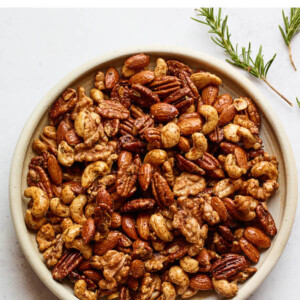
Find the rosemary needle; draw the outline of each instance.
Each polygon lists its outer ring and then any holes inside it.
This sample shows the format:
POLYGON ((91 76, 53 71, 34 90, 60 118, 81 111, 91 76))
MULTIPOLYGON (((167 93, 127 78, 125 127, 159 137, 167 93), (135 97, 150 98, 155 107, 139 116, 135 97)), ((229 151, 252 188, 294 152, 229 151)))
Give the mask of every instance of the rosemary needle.
POLYGON ((286 16, 285 15, 284 10, 282 10, 282 14, 285 28, 285 32, 280 25, 279 27, 280 31, 285 42, 289 49, 289 58, 292 65, 295 71, 297 70, 292 57, 291 50, 291 41, 294 36, 300 31, 300 8, 291 8, 290 13, 290 19, 286 16))
POLYGON ((262 52, 262 46, 260 46, 259 50, 255 58, 252 58, 251 51, 251 44, 249 41, 248 47, 241 47, 241 53, 239 53, 238 44, 234 47, 230 39, 231 35, 227 24, 228 16, 222 19, 221 7, 215 16, 213 8, 201 8, 196 10, 197 16, 204 17, 204 21, 198 19, 192 18, 194 20, 210 27, 209 33, 215 34, 218 37, 211 37, 212 41, 222 48, 232 59, 226 59, 226 61, 236 66, 245 70, 254 76, 262 80, 275 92, 291 106, 294 106, 289 100, 272 86, 267 80, 267 74, 276 56, 276 54, 267 62, 265 64, 262 52))

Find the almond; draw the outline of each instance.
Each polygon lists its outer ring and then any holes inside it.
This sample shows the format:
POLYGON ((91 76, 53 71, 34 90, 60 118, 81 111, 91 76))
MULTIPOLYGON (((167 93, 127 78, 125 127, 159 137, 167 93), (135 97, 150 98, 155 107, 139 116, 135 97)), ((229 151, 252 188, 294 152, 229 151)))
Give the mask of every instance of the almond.
POLYGON ((96 283, 98 283, 103 277, 100 272, 99 272, 95 270, 87 270, 82 273, 86 276, 85 277, 95 282, 96 283))
POLYGON ((233 103, 233 100, 230 94, 223 94, 218 97, 213 106, 217 111, 219 115, 224 109, 224 108, 233 103))
POLYGON ((213 197, 211 201, 211 204, 213 208, 218 214, 220 218, 222 221, 226 221, 227 219, 227 211, 226 207, 221 199, 217 197, 213 197))
POLYGON ((119 75, 117 70, 113 67, 108 69, 105 75, 105 85, 106 89, 111 89, 115 86, 119 79, 119 75))
POLYGON ((137 54, 133 56, 132 56, 125 61, 125 66, 129 68, 136 69, 142 69, 146 67, 149 63, 150 60, 148 55, 146 55, 142 53, 138 54, 137 54))
POLYGON ((84 243, 87 244, 92 240, 95 234, 96 229, 95 226, 95 222, 93 218, 88 218, 84 223, 82 229, 81 235, 84 243))
POLYGON ((187 118, 189 119, 184 119, 179 121, 177 124, 180 129, 181 134, 184 135, 191 135, 196 132, 198 132, 201 130, 202 126, 202 122, 200 118, 187 118))
POLYGON ((129 83, 131 84, 135 84, 138 83, 142 85, 148 84, 148 83, 152 82, 155 76, 153 71, 142 71, 134 75, 129 79, 129 83))
POLYGON ((177 147, 183 152, 187 152, 189 151, 191 147, 190 148, 190 144, 187 138, 181 136, 179 140, 179 144, 178 142, 177 147))
POLYGON ((118 244, 120 237, 120 233, 116 231, 110 231, 106 238, 98 242, 95 242, 93 249, 93 251, 95 254, 96 255, 102 256, 103 255, 108 251, 114 249, 117 244, 118 244))
POLYGON ((223 126, 232 121, 236 114, 236 110, 233 104, 226 106, 223 110, 219 116, 218 122, 218 126, 223 126))
POLYGON ((244 237, 250 242, 256 246, 260 248, 269 248, 271 244, 271 239, 259 229, 254 227, 247 227, 244 232, 244 237))
POLYGON ((148 240, 149 238, 150 233, 149 224, 150 217, 149 214, 144 213, 140 213, 137 218, 137 222, 136 223, 138 232, 140 237, 145 240, 148 240))
POLYGON ((141 187, 143 191, 146 191, 148 188, 152 178, 153 172, 153 168, 150 163, 145 163, 140 167, 138 175, 138 180, 141 187))
POLYGON ((256 263, 259 261, 260 255, 258 249, 255 247, 249 242, 244 238, 242 238, 239 240, 239 244, 241 248, 244 253, 249 259, 255 263, 256 263))
POLYGON ((212 280, 208 275, 202 274, 197 274, 197 275, 190 278, 190 287, 196 290, 206 291, 214 289, 213 288, 212 280))
POLYGON ((168 122, 176 117, 179 113, 175 106, 170 104, 164 103, 157 103, 153 105, 152 105, 150 109, 150 112, 153 116, 156 122, 168 122))
POLYGON ((218 95, 219 91, 219 87, 216 85, 207 85, 202 91, 201 97, 203 101, 204 104, 209 105, 213 105, 218 95))
POLYGON ((119 227, 121 226, 121 222, 122 218, 120 214, 116 212, 113 212, 111 216, 111 223, 110 227, 114 229, 119 227))
POLYGON ((133 217, 129 215, 123 215, 121 224, 122 228, 126 235, 132 239, 136 240, 138 237, 135 225, 135 221, 133 217))
POLYGON ((63 180, 62 171, 60 166, 57 160, 54 155, 50 155, 47 161, 48 169, 49 174, 50 178, 54 184, 59 185, 61 184, 63 180))

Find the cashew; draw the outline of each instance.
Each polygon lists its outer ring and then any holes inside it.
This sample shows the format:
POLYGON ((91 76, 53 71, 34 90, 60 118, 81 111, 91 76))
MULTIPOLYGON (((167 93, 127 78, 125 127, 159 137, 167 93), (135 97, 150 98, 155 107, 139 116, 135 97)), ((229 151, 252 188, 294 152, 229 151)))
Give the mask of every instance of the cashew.
POLYGON ((38 232, 36 238, 40 252, 42 252, 49 248, 52 244, 52 242, 55 238, 55 232, 53 226, 49 223, 44 225, 43 225, 38 232))
POLYGON ((176 296, 176 291, 173 285, 169 282, 163 282, 162 285, 162 291, 164 298, 162 299, 167 300, 175 300, 176 296))
POLYGON ((151 215, 150 220, 150 224, 156 235, 162 240, 167 242, 172 241, 174 237, 172 233, 169 231, 165 218, 159 213, 151 215))
POLYGON ((183 269, 178 266, 174 266, 170 268, 169 273, 169 277, 172 283, 176 284, 178 287, 177 292, 179 293, 177 294, 182 294, 187 291, 187 290, 189 286, 189 278, 185 272, 184 273, 183 269))
POLYGON ((166 61, 162 58, 158 58, 156 62, 156 66, 154 71, 155 77, 163 76, 167 74, 168 68, 166 61))
POLYGON ((103 92, 95 88, 93 88, 90 93, 91 98, 96 102, 99 104, 102 101, 100 100, 104 100, 104 96, 103 92))
POLYGON ((189 298, 197 294, 199 292, 196 290, 191 288, 187 288, 189 289, 181 295, 181 299, 182 298, 184 299, 189 298))
POLYGON ((27 209, 25 215, 25 222, 27 226, 28 227, 33 230, 37 230, 43 226, 43 225, 47 223, 47 221, 46 217, 39 218, 35 218, 32 213, 32 209, 27 209))
POLYGON ((82 175, 81 184, 83 188, 88 188, 94 181, 97 177, 105 175, 110 171, 109 168, 108 164, 102 161, 96 161, 96 162, 89 164, 85 169, 82 175))
POLYGON ((214 194, 219 197, 222 198, 224 198, 228 196, 241 188, 243 183, 242 179, 233 179, 227 178, 222 180, 221 180, 214 185, 213 190, 214 194))
POLYGON ((233 104, 237 111, 241 111, 246 109, 248 107, 248 103, 245 99, 241 98, 236 98, 235 100, 234 98, 233 104))
POLYGON ((67 185, 62 189, 60 197, 63 203, 68 204, 70 204, 75 198, 76 197, 70 186, 71 185, 67 185))
POLYGON ((85 109, 78 113, 74 122, 74 124, 75 130, 78 136, 83 137, 84 137, 85 121, 86 116, 88 113, 89 112, 85 109))
POLYGON ((159 149, 156 149, 149 151, 146 155, 144 159, 144 163, 149 163, 154 166, 157 166, 162 164, 167 160, 168 156, 166 152, 166 151, 159 149))
POLYGON ((67 205, 63 204, 59 198, 52 198, 50 201, 50 208, 51 212, 52 212, 57 216, 65 218, 70 216, 70 209, 67 205))
POLYGON ((239 178, 244 174, 246 173, 246 170, 244 170, 237 165, 237 161, 235 155, 231 154, 228 154, 225 160, 224 164, 224 168, 227 173, 229 177, 234 178, 239 178))
POLYGON ((212 279, 213 285, 215 289, 216 292, 221 295, 229 298, 233 297, 237 294, 238 290, 238 287, 236 283, 234 282, 229 283, 227 280, 217 280, 213 278, 212 279))
POLYGON ((74 292, 75 296, 81 300, 97 300, 98 296, 97 297, 97 292, 93 292, 88 290, 87 288, 87 284, 85 280, 79 279, 81 280, 77 280, 74 286, 74 292))
POLYGON ((63 232, 68 228, 74 225, 74 224, 71 218, 64 218, 60 224, 62 231, 63 232))
POLYGON ((70 206, 70 211, 71 217, 75 223, 83 225, 83 224, 86 220, 86 219, 83 213, 83 209, 85 205, 87 202, 87 196, 83 194, 80 194, 75 198, 70 206))
POLYGON ((80 235, 82 230, 82 225, 72 225, 64 230, 63 234, 63 238, 66 243, 70 243, 74 241, 76 237, 80 235))
POLYGON ((75 158, 75 154, 74 149, 65 141, 63 141, 59 144, 58 149, 57 158, 60 164, 65 165, 63 166, 69 167, 73 165, 75 158))
POLYGON ((24 192, 24 196, 28 198, 32 198, 33 202, 32 209, 32 214, 35 218, 39 218, 44 217, 47 213, 49 208, 50 202, 48 198, 47 193, 43 190, 37 187, 28 187, 24 192))
POLYGON ((161 133, 161 140, 164 148, 171 148, 175 146, 179 143, 180 135, 180 130, 178 126, 174 122, 170 122, 162 128, 161 133))
POLYGON ((213 107, 209 105, 202 105, 199 110, 199 113, 206 118, 206 121, 202 128, 202 131, 204 135, 206 135, 214 131, 218 123, 218 115, 217 110, 213 107))
POLYGON ((190 78, 194 84, 197 88, 199 90, 203 89, 206 86, 211 84, 216 85, 220 85, 222 84, 222 80, 217 76, 208 72, 199 72, 191 75, 190 78))
POLYGON ((241 126, 234 124, 229 124, 224 127, 224 135, 225 139, 234 143, 238 143, 239 142, 241 138, 239 134, 238 135, 238 131, 240 127, 241 126))
POLYGON ((268 179, 273 180, 277 180, 278 176, 278 171, 276 166, 270 162, 266 161, 262 161, 257 163, 252 167, 251 172, 254 178, 255 177, 266 176, 268 179))
POLYGON ((93 216, 94 215, 94 211, 95 209, 96 203, 88 203, 85 208, 85 210, 84 214, 86 218, 89 218, 93 216))
POLYGON ((199 264, 197 260, 192 258, 188 256, 186 256, 180 260, 180 265, 183 270, 188 273, 194 273, 198 272, 199 268, 199 264))
POLYGON ((74 241, 70 242, 65 242, 65 245, 67 249, 72 248, 79 250, 82 254, 85 259, 89 259, 92 255, 92 249, 91 245, 87 244, 85 244, 81 238, 76 238, 78 239, 74 239, 74 241))
POLYGON ((256 136, 253 135, 250 130, 244 127, 240 126, 238 130, 238 134, 243 138, 244 146, 246 149, 253 148, 256 150, 262 147, 261 146, 261 145, 257 140, 256 136))
POLYGON ((200 133, 196 132, 198 133, 193 133, 192 137, 193 141, 193 146, 185 155, 186 158, 190 160, 196 160, 202 158, 203 154, 207 151, 208 143, 207 145, 207 140, 203 133, 200 133))

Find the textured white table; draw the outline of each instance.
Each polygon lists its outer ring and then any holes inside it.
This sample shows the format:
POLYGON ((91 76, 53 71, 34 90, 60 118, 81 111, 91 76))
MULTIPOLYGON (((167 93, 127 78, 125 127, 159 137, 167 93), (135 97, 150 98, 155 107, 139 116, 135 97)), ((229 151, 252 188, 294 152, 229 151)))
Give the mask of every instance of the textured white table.
MULTIPOLYGON (((35 106, 51 87, 76 67, 90 59, 112 50, 133 45, 159 44, 184 46, 202 51, 223 59, 226 55, 211 42, 205 26, 190 20, 194 13, 193 9, 30 9, 0 10, 0 101, 1 105, 0 116, 1 135, 0 176, 1 203, 0 214, 0 299, 46 300, 57 299, 37 277, 31 269, 19 248, 10 215, 8 195, 8 179, 11 160, 16 142, 24 124, 35 106)), ((262 42, 266 58, 270 58, 273 53, 277 51, 277 57, 270 71, 269 81, 293 102, 297 94, 300 99, 300 71, 295 73, 289 64, 287 50, 278 30, 278 23, 281 23, 281 11, 277 9, 227 9, 226 12, 230 14, 229 23, 233 36, 233 41, 238 40, 240 44, 246 44, 250 39, 255 50, 262 42)), ((250 299, 255 300, 300 299, 299 275, 300 261, 299 255, 300 239, 299 209, 292 233, 283 255, 270 275, 250 299)), ((298 165, 300 164, 300 138, 299 127, 300 110, 295 106, 292 110, 262 83, 255 79, 252 79, 273 105, 287 132, 292 144, 298 165)), ((300 70, 300 34, 293 43, 294 59, 300 70)))

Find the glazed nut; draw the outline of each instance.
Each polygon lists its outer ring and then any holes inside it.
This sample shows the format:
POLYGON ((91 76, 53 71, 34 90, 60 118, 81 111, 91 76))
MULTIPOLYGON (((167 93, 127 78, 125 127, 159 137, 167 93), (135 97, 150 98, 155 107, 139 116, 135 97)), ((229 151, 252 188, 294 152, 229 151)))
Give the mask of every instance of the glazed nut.
POLYGON ((180 133, 183 135, 188 136, 200 131, 202 127, 202 123, 200 118, 196 117, 197 118, 193 117, 194 118, 186 118, 179 120, 179 122, 177 124, 180 130, 180 133))
POLYGON ((207 150, 208 145, 207 140, 204 135, 204 134, 196 132, 197 133, 193 133, 192 138, 193 142, 193 146, 185 155, 186 158, 190 160, 196 160, 202 158, 202 157, 207 150))
POLYGON ((133 278, 138 279, 143 277, 145 273, 145 269, 143 261, 136 259, 131 262, 130 269, 130 273, 133 278))
POLYGON ((189 278, 185 272, 184 273, 183 269, 178 266, 174 266, 170 268, 169 273, 169 277, 172 283, 176 284, 180 289, 180 294, 184 293, 188 288, 190 283, 189 278))
POLYGON ((188 256, 186 256, 180 260, 180 265, 183 270, 188 273, 197 273, 199 269, 199 264, 197 260, 188 256))
POLYGON ((199 91, 208 85, 217 85, 217 86, 222 84, 222 80, 218 77, 215 75, 208 72, 202 72, 198 73, 195 73, 190 76, 190 78, 199 91))
POLYGON ((259 229, 255 227, 247 227, 244 231, 244 237, 250 242, 254 245, 260 248, 269 248, 271 244, 271 239, 266 235, 259 229))
POLYGON ((97 161, 88 165, 85 169, 82 175, 81 184, 83 188, 88 188, 94 181, 97 177, 102 176, 108 174, 109 170, 109 166, 105 162, 101 161, 97 161))
POLYGON ((166 62, 163 58, 158 58, 156 62, 156 66, 154 71, 155 77, 163 76, 167 74, 168 68, 168 66, 166 62))
POLYGON ((162 144, 164 148, 171 148, 175 146, 179 143, 180 135, 180 130, 178 126, 175 123, 171 122, 170 122, 162 128, 161 133, 161 138, 162 144))
POLYGON ((70 147, 66 141, 62 141, 59 145, 58 148, 58 152, 57 159, 58 157, 58 162, 64 166, 69 167, 73 165, 75 158, 75 154, 74 150, 71 146, 70 147))
POLYGON ((131 68, 137 70, 145 68, 149 63, 150 60, 148 56, 142 53, 129 57, 125 62, 125 66, 129 68, 131 68))
POLYGON ((148 163, 154 166, 158 166, 164 163, 167 159, 167 155, 166 151, 165 151, 161 149, 156 149, 149 151, 146 155, 144 159, 144 163, 148 163))
POLYGON ((165 218, 160 214, 159 213, 151 215, 149 222, 151 227, 157 236, 158 237, 162 240, 168 242, 172 241, 174 237, 173 235, 168 228, 165 218))
POLYGON ((211 277, 205 274, 198 274, 190 278, 190 287, 196 290, 205 291, 211 290, 214 288, 213 286, 211 277))
POLYGON ((206 118, 206 121, 202 129, 203 134, 208 134, 214 131, 218 123, 218 114, 215 108, 209 105, 202 105, 199 110, 199 113, 206 118))
POLYGON ((55 214, 57 216, 64 218, 66 218, 70 216, 70 208, 66 205, 58 198, 52 198, 50 201, 50 208, 51 212, 55 214))
POLYGON ((97 297, 97 292, 94 292, 87 289, 87 284, 85 280, 80 279, 75 282, 74 289, 74 293, 77 298, 84 300, 97 300, 98 296, 97 297))
POLYGON ((226 280, 216 280, 214 277, 212 280, 213 286, 216 292, 222 296, 229 298, 230 298, 234 297, 237 293, 238 291, 238 287, 236 283, 235 282, 231 282, 231 283, 226 280))
POLYGON ((164 122, 162 123, 168 122, 175 118, 179 113, 176 107, 173 105, 166 103, 156 103, 151 106, 150 111, 151 114, 157 122, 164 122))
POLYGON ((87 202, 87 196, 83 194, 80 194, 73 200, 70 206, 70 212, 72 220, 76 223, 79 224, 83 225, 86 220, 86 217, 84 216, 83 209, 85 205, 87 202))
POLYGON ((31 212, 33 217, 36 218, 40 218, 44 217, 47 213, 50 205, 50 202, 46 192, 41 189, 37 187, 28 187, 24 192, 24 196, 28 198, 32 198, 33 202, 31 212))
POLYGON ((237 111, 241 111, 245 110, 248 106, 248 102, 245 99, 241 98, 236 98, 235 100, 234 98, 233 104, 235 108, 237 111))

